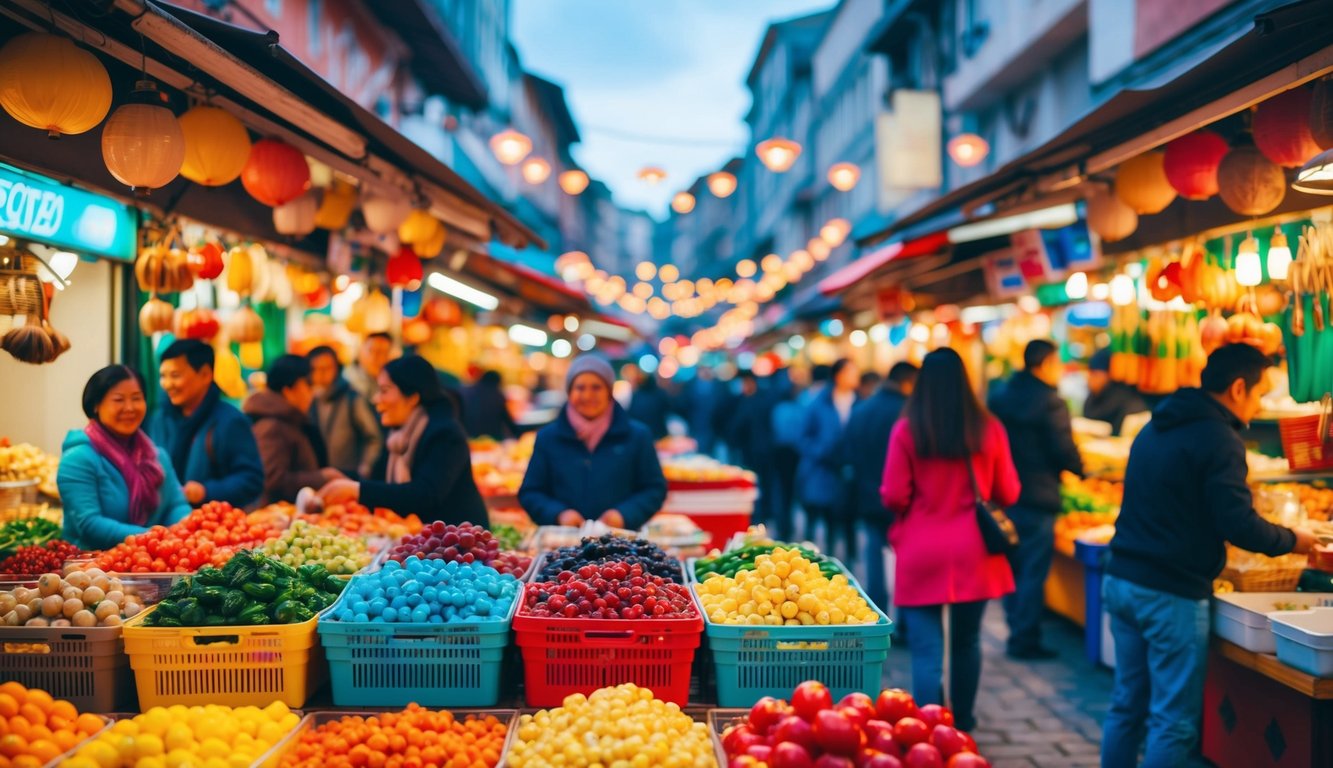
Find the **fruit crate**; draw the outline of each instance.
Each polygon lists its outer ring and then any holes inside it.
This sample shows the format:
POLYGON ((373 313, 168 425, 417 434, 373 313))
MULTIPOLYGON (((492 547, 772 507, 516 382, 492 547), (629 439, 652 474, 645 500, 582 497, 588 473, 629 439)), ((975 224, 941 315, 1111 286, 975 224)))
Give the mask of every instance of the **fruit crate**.
POLYGON ((132 708, 134 704, 134 685, 132 673, 123 645, 122 627, 5 627, 0 627, 0 666, 2 679, 16 681, 27 687, 45 690, 55 698, 69 700, 81 712, 107 712, 122 708, 132 708))
MULTIPOLYGON (((700 583, 695 572, 695 566, 697 561, 705 558, 689 558, 684 561, 684 570, 687 581, 687 583, 691 585, 700 583)), ((845 564, 835 558, 829 557, 828 559, 838 568, 840 572, 851 580, 853 577, 850 569, 847 568, 845 564)))
POLYGON ((575 693, 589 694, 600 688, 630 682, 653 691, 658 698, 684 706, 688 703, 692 661, 702 638, 704 624, 701 616, 683 618, 630 620, 538 617, 525 614, 521 605, 513 619, 516 646, 520 647, 524 664, 525 696, 527 705, 541 707, 559 706, 566 696, 575 693))
POLYGON ((266 706, 276 700, 299 709, 320 686, 327 672, 317 635, 318 616, 300 624, 282 625, 169 628, 144 626, 145 619, 156 608, 151 608, 124 624, 124 648, 133 669, 141 707, 184 705, 266 706))
MULTIPOLYGON (((527 583, 531 583, 537 581, 537 575, 544 566, 550 552, 544 551, 537 556, 529 567, 521 581, 527 583)), ((679 570, 674 582, 681 585, 688 586, 690 582, 688 580, 688 570, 683 562, 678 559, 674 559, 674 564, 679 570)))
MULTIPOLYGON (((871 602, 857 582, 849 576, 848 581, 881 618, 876 624, 862 625, 763 626, 715 624, 704 612, 705 634, 713 658, 718 706, 724 708, 749 707, 765 695, 785 699, 802 681, 819 680, 829 687, 835 701, 852 692, 878 691, 881 687, 883 668, 888 656, 892 623, 884 613, 871 602)), ((694 585, 696 602, 698 585, 694 585)))
POLYGON ((710 709, 707 714, 707 721, 713 742, 715 754, 719 766, 726 766, 730 764, 722 743, 722 737, 728 726, 748 721, 749 709, 733 708, 710 709))
POLYGON ((90 741, 95 739, 112 726, 114 722, 114 718, 95 714, 96 717, 103 721, 103 726, 100 730, 80 741, 73 747, 54 759, 44 765, 43 768, 56 768, 65 764, 66 761, 74 757, 78 750, 90 741))
MULTIPOLYGON (((398 708, 377 711, 361 710, 320 711, 305 715, 295 729, 263 755, 256 764, 256 768, 280 768, 283 757, 293 750, 304 733, 330 722, 347 717, 359 716, 364 718, 375 717, 398 711, 398 708)), ((449 711, 460 721, 469 716, 494 716, 502 722, 506 723, 508 729, 502 755, 515 734, 519 711, 512 709, 457 709, 450 707, 449 711)))
POLYGON ((329 665, 333 701, 336 706, 404 706, 412 701, 424 706, 493 706, 500 700, 503 663, 514 615, 522 596, 522 584, 504 617, 495 621, 473 620, 448 624, 345 622, 331 619, 347 596, 347 592, 320 618, 317 628, 329 665))
MULTIPOLYGON (((521 715, 532 713, 519 712, 511 727, 504 745, 501 760, 495 768, 511 768, 509 760, 513 745, 517 741, 521 715)), ((689 707, 682 707, 682 711, 697 722, 708 722, 710 710, 704 707, 691 706, 689 707)), ((727 768, 728 763, 720 758, 723 753, 719 750, 719 743, 715 737, 714 742, 714 756, 718 761, 717 765, 721 768, 727 768)))
MULTIPOLYGON (((175 583, 194 574, 186 572, 138 573, 125 573, 105 571, 107 577, 120 579, 127 587, 134 585, 136 594, 140 596, 144 605, 151 605, 161 601, 175 583)), ((93 561, 89 558, 79 558, 75 559, 67 559, 62 566, 61 575, 65 577, 75 571, 86 570, 90 568, 93 561)))

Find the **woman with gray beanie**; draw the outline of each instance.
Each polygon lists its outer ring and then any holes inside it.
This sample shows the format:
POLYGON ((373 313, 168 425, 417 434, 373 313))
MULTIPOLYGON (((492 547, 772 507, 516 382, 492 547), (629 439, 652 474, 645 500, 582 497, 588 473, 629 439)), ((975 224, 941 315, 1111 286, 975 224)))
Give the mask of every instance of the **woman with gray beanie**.
POLYGON ((587 520, 597 520, 611 527, 638 529, 660 510, 667 494, 667 486, 650 432, 635 421, 611 398, 615 375, 610 363, 598 355, 584 354, 572 361, 565 381, 569 401, 555 421, 539 431, 529 466, 519 493, 519 502, 538 525, 578 525, 587 520))

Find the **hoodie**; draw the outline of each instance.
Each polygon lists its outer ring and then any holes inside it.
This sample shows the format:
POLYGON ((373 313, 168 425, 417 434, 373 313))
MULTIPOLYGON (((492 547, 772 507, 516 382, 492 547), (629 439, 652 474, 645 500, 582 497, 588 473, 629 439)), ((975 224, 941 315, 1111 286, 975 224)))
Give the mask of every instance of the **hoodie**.
POLYGON ((308 430, 314 430, 306 415, 290 404, 280 393, 268 390, 261 390, 248 397, 241 408, 253 423, 252 428, 264 468, 264 489, 260 504, 269 504, 282 501, 293 502, 299 490, 304 487, 321 488, 325 479, 320 470, 318 453, 308 430))
POLYGON ((159 446, 158 455, 164 474, 157 509, 149 517, 145 528, 128 522, 129 492, 123 476, 113 463, 96 450, 83 430, 73 430, 65 437, 57 477, 57 483, 64 509, 62 537, 84 550, 108 549, 120 543, 128 536, 144 532, 153 525, 171 525, 186 517, 191 511, 167 452, 159 446))
POLYGON ((1124 496, 1106 573, 1139 585, 1194 600, 1206 599, 1212 592, 1212 582, 1222 570, 1226 560, 1225 541, 1250 551, 1276 556, 1291 552, 1296 542, 1294 532, 1263 520, 1254 510, 1251 493, 1246 483, 1247 469, 1244 445, 1240 436, 1241 422, 1212 396, 1199 389, 1182 389, 1161 403, 1132 446, 1126 472, 1124 496))
POLYGON ((1019 474, 1022 488, 1017 506, 1054 515, 1061 511, 1061 472, 1066 471, 1081 475, 1083 471, 1081 457, 1073 441, 1069 409, 1054 388, 1025 371, 1015 374, 1003 388, 993 396, 989 405, 994 415, 1000 419, 1008 435, 1014 464, 1019 474))

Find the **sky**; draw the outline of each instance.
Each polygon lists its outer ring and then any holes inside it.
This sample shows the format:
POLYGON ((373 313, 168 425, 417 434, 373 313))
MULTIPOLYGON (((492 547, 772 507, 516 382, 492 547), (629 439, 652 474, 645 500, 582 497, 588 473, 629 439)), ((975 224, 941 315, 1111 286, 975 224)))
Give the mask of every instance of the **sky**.
POLYGON ((713 172, 744 149, 747 136, 743 118, 751 103, 745 81, 768 23, 833 7, 835 0, 513 0, 513 39, 524 68, 562 85, 583 141, 572 153, 590 175, 607 183, 621 206, 646 209, 660 218, 665 215, 672 194, 689 186, 698 176, 713 172), (638 170, 647 165, 661 166, 669 173, 667 179, 654 187, 637 179, 638 170), (644 142, 642 138, 669 139, 671 143, 644 142))

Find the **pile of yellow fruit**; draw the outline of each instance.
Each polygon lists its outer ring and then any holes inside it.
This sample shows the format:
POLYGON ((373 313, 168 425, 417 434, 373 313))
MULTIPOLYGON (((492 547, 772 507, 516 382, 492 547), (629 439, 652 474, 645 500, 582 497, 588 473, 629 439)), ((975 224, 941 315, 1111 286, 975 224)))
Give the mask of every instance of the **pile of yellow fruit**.
POLYGON ((794 550, 779 548, 769 554, 756 557, 754 569, 738 572, 734 579, 717 573, 696 587, 705 615, 715 624, 770 625, 844 625, 877 623, 881 618, 843 574, 829 578, 822 574, 819 567, 794 550))
POLYGON ((676 705, 656 699, 651 690, 628 684, 600 689, 589 696, 575 694, 565 698, 561 707, 522 716, 511 750, 506 758, 509 768, 544 768, 548 766, 604 766, 608 768, 716 768, 717 764, 707 724, 696 722, 676 705))
POLYGON ((155 707, 131 719, 119 721, 99 736, 80 747, 74 756, 63 763, 63 768, 246 768, 296 728, 300 718, 280 701, 261 709, 253 706, 235 708, 218 705, 155 707))

